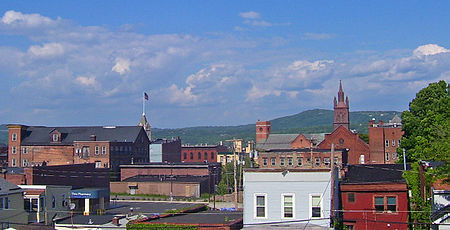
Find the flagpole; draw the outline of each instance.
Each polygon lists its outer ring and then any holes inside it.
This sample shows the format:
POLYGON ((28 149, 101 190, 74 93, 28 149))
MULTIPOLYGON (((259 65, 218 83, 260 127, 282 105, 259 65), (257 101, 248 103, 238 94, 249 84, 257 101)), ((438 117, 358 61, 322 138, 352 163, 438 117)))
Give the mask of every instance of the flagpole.
POLYGON ((143 110, 143 117, 145 114, 145 92, 143 92, 142 96, 143 110))

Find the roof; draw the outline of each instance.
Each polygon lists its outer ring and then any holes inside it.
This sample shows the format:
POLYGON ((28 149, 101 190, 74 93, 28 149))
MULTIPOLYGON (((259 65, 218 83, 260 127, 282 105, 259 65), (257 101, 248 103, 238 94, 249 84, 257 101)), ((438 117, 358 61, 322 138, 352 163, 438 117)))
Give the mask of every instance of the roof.
POLYGON ((301 134, 270 134, 267 139, 263 142, 260 142, 256 144, 256 148, 261 149, 290 149, 291 147, 291 143, 301 134))
POLYGON ((171 163, 161 162, 153 162, 151 163, 146 163, 127 165, 120 165, 120 168, 207 168, 211 165, 213 166, 220 165, 220 163, 216 162, 206 162, 208 163, 202 162, 175 162, 171 163))
POLYGON ((7 180, 0 177, 0 195, 7 195, 13 193, 22 192, 23 190, 21 188, 14 184, 8 181, 7 180))
POLYGON ((214 211, 206 211, 198 213, 194 213, 177 215, 166 217, 148 221, 148 222, 153 223, 173 223, 180 224, 184 223, 189 224, 229 224, 233 223, 237 221, 242 221, 243 216, 242 212, 222 211, 214 211))
POLYGON ((30 126, 26 128, 22 141, 22 145, 72 145, 74 141, 90 141, 91 134, 96 136, 96 141, 104 141, 127 142, 134 142, 143 128, 139 126, 96 126, 74 127, 54 127, 34 126, 30 126), (55 143, 50 140, 50 133, 55 130, 61 133, 61 142, 55 143))
POLYGON ((206 180, 208 180, 208 176, 198 176, 182 175, 184 176, 176 175, 171 175, 173 176, 167 175, 137 175, 132 177, 127 178, 122 182, 189 182, 193 183, 198 182, 202 182, 206 180))
MULTIPOLYGON (((351 184, 372 183, 376 183, 397 182, 406 183, 405 179, 402 177, 403 173, 403 164, 372 164, 368 165, 348 165, 348 170, 345 174, 345 176, 343 179, 342 184, 351 184)), ((407 168, 410 169, 409 165, 407 168)))

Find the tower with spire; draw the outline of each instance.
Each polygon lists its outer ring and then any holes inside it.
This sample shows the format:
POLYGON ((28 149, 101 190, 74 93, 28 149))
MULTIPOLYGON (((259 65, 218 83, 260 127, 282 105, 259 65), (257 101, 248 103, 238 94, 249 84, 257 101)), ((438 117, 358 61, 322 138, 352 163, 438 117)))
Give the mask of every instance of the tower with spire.
POLYGON ((149 122, 147 121, 145 113, 144 114, 143 112, 142 117, 139 123, 138 122, 138 126, 142 126, 144 129, 150 141, 152 140, 151 135, 151 126, 149 122))
POLYGON ((345 102, 344 99, 344 92, 342 86, 342 82, 340 81, 339 87, 338 98, 334 97, 334 120, 333 124, 334 126, 334 130, 338 128, 339 126, 343 126, 348 129, 350 128, 349 115, 349 101, 348 97, 345 97, 345 102))

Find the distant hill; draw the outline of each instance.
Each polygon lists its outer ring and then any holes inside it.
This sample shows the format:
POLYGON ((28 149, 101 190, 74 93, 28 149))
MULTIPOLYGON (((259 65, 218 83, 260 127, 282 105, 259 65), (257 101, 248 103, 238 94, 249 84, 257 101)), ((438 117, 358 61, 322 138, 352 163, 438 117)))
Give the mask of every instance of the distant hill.
MULTIPOLYGON (((255 123, 251 124, 234 126, 206 126, 170 129, 166 129, 152 128, 152 134, 153 138, 175 138, 179 136, 184 144, 188 143, 192 145, 205 143, 210 144, 215 144, 221 141, 234 138, 241 138, 245 140, 254 140, 255 136, 255 123)), ((333 127, 333 110, 315 109, 304 111, 294 115, 278 118, 271 120, 273 133, 328 133, 332 131, 333 127)), ((393 118, 395 114, 401 114, 401 112, 393 111, 360 111, 356 112, 350 112, 350 118, 351 128, 361 133, 368 133, 368 121, 372 119, 387 121, 393 118)), ((6 125, 0 125, 0 143, 7 143, 7 130, 6 125)))

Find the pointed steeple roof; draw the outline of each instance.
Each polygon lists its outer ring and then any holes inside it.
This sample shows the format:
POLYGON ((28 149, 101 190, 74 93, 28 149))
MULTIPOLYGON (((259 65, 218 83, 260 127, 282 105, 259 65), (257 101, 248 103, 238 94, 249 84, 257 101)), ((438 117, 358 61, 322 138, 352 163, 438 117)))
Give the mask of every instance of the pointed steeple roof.
POLYGON ((146 117, 145 114, 143 114, 141 119, 139 123, 138 122, 138 126, 142 126, 146 132, 149 139, 150 141, 151 139, 151 126, 149 122, 148 122, 146 117))

